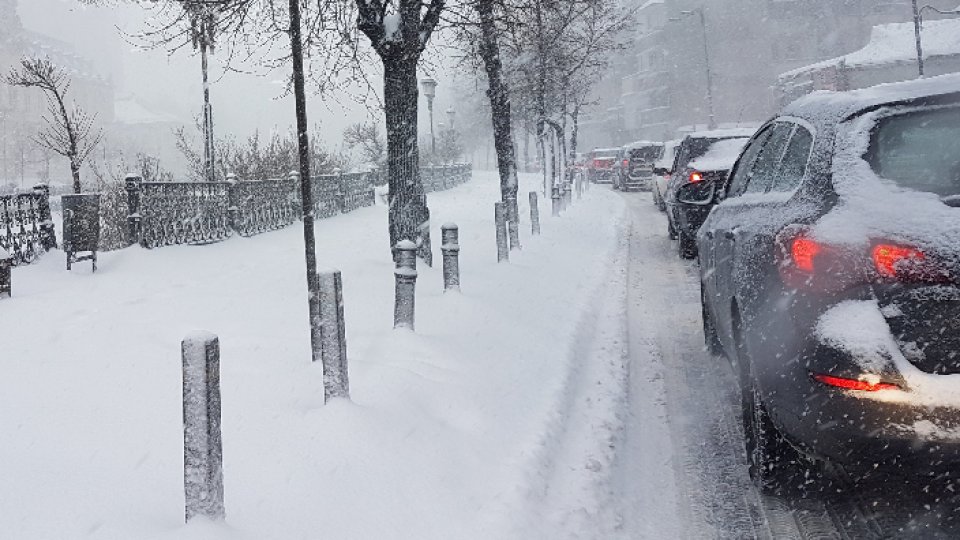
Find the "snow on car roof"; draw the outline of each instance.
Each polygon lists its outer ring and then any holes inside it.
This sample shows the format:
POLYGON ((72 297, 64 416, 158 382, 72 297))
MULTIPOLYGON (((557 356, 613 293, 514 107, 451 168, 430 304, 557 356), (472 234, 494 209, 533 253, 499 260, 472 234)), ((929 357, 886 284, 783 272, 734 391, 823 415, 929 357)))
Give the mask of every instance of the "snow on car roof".
POLYGON ((640 140, 628 144, 624 146, 625 149, 630 150, 644 147, 655 146, 663 146, 663 142, 658 141, 640 140))
POLYGON ((901 82, 882 84, 867 88, 843 92, 825 91, 818 91, 799 98, 784 109, 782 115, 793 116, 829 122, 835 122, 847 119, 861 111, 889 103, 895 103, 939 96, 954 96, 960 100, 960 72, 940 76, 901 82))
POLYGON ((758 127, 742 127, 738 128, 718 129, 691 132, 686 136, 693 138, 720 138, 743 137, 751 137, 756 131, 758 127))
POLYGON ((716 141, 711 145, 705 154, 691 161, 688 165, 689 168, 695 169, 701 171, 714 171, 729 170, 739 156, 741 151, 748 141, 750 137, 740 137, 736 138, 729 138, 716 141))
MULTIPOLYGON (((913 21, 877 25, 872 28, 868 44, 862 48, 849 54, 808 65, 779 75, 781 81, 798 77, 820 69, 843 66, 847 68, 916 61, 916 37, 913 21)), ((928 57, 960 54, 960 20, 951 19, 923 21, 923 53, 928 57)))

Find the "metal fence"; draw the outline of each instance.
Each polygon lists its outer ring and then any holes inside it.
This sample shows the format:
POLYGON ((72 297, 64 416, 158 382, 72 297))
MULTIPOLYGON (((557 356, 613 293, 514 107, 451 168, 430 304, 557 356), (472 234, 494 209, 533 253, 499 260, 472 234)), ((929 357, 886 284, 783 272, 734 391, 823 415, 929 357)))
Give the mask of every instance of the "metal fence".
MULTIPOLYGON (((300 211, 299 179, 295 172, 286 179, 244 182, 232 177, 226 182, 171 183, 143 182, 138 177, 130 177, 126 180, 128 215, 128 241, 149 248, 178 244, 203 244, 224 240, 234 232, 244 236, 251 236, 291 225, 298 218, 300 211)), ((313 176, 311 183, 315 218, 326 218, 375 205, 374 187, 382 173, 377 171, 355 173, 341 173, 313 176)), ((448 189, 469 181, 472 175, 472 166, 468 164, 420 168, 426 192, 448 189)))
POLYGON ((38 185, 31 192, 11 195, 0 195, 0 248, 10 254, 14 265, 30 263, 46 251, 56 247, 56 239, 50 211, 49 190, 46 185, 38 185))

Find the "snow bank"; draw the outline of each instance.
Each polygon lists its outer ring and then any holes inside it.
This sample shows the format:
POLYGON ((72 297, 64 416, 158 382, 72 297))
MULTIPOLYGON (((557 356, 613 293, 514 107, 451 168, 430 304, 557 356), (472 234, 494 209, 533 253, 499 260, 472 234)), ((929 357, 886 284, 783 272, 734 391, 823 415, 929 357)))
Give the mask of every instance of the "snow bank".
MULTIPOLYGON (((606 190, 592 189, 560 219, 543 218, 543 236, 523 238, 524 252, 512 254, 510 264, 497 264, 492 205, 499 197, 496 175, 479 172, 472 183, 429 196, 436 240, 441 222, 456 222, 460 229, 462 293, 443 293, 441 268, 418 268, 417 333, 392 331, 393 270, 386 231, 386 207, 376 206, 317 222, 318 262, 342 269, 353 401, 323 402, 322 373, 310 360, 301 232, 298 227, 212 245, 169 247, 151 251, 135 248, 101 254, 97 273, 63 271, 63 253, 55 251, 18 273, 17 295, 0 305, 3 353, 0 357, 0 431, 8 435, 0 449, 0 531, 11 538, 185 539, 444 538, 525 538, 538 518, 531 514, 564 440, 564 410, 579 392, 578 373, 596 373, 594 362, 610 362, 609 355, 593 357, 583 340, 595 297, 609 282, 618 225, 624 216, 623 200, 606 190), (226 523, 183 523, 183 496, 180 341, 200 327, 217 333, 221 349, 222 416, 226 523)), ((521 176, 522 188, 534 189, 539 178, 521 176)))
MULTIPOLYGON (((820 69, 843 65, 849 68, 904 62, 916 62, 915 28, 912 22, 882 24, 872 27, 868 44, 862 48, 849 54, 809 65, 783 73, 778 77, 781 81, 799 76, 820 69)), ((936 56, 955 55, 960 54, 960 20, 952 19, 924 21, 922 31, 922 41, 924 57, 928 58, 936 56)))

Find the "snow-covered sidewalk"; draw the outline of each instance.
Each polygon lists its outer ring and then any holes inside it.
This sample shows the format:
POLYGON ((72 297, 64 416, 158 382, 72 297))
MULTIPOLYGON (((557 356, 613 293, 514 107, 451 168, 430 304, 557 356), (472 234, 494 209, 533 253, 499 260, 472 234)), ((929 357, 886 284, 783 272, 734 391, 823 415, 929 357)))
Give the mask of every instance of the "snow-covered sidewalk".
MULTIPOLYGON (((200 247, 134 248, 102 255, 94 276, 86 263, 67 273, 62 252, 49 253, 38 264, 14 270, 14 297, 0 302, 0 479, 0 537, 29 539, 247 538, 252 539, 509 538, 554 537, 551 527, 570 527, 570 520, 550 514, 568 507, 594 514, 597 497, 580 500, 592 481, 577 471, 571 498, 557 484, 558 460, 586 460, 588 474, 604 474, 609 459, 591 449, 609 447, 609 440, 578 440, 579 435, 617 436, 615 406, 622 383, 622 343, 608 350, 592 336, 602 327, 613 341, 622 333, 622 261, 617 262, 625 213, 623 199, 603 188, 593 188, 560 219, 549 218, 549 201, 540 201, 544 235, 530 238, 524 206, 523 251, 508 264, 497 265, 492 216, 499 189, 493 173, 477 173, 472 183, 429 196, 436 239, 440 223, 455 221, 461 228, 462 293, 443 294, 440 268, 420 268, 416 333, 392 330, 393 274, 387 248, 385 207, 368 208, 317 223, 319 264, 342 269, 353 402, 322 403, 322 371, 310 363, 300 227, 200 247), (199 328, 220 335, 226 524, 183 523, 180 339, 199 328), (598 402, 583 382, 609 384, 598 402), (570 405, 571 401, 597 403, 595 414, 570 405)), ((521 201, 538 179, 522 178, 521 201)))

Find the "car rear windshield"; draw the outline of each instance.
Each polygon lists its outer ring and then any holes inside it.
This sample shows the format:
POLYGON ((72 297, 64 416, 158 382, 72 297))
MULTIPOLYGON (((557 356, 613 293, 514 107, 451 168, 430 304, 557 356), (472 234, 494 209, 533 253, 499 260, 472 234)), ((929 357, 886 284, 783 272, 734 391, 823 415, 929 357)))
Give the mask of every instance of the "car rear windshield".
POLYGON ((646 162, 652 162, 658 159, 662 153, 662 147, 658 146, 649 146, 630 150, 630 159, 646 162))
POLYGON ((935 193, 943 197, 960 195, 960 107, 917 110, 887 117, 879 121, 873 132, 868 158, 872 168, 880 177, 894 182, 901 186, 915 190, 935 193))
POLYGON ((594 158, 605 158, 616 157, 620 149, 605 149, 603 150, 596 150, 592 153, 594 158))
POLYGON ((704 155, 715 142, 724 138, 688 138, 683 142, 678 150, 679 154, 677 157, 676 168, 678 170, 684 169, 691 161, 704 155))

